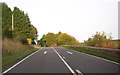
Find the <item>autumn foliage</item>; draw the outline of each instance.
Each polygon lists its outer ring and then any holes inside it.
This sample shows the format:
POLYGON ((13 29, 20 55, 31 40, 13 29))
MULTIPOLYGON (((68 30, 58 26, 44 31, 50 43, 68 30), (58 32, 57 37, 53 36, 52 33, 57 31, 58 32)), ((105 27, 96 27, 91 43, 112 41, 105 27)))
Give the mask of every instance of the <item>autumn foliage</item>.
POLYGON ((78 40, 77 42, 75 38, 71 36, 66 33, 62 33, 60 34, 59 34, 57 38, 58 42, 56 42, 60 45, 79 45, 79 44, 78 40))
POLYGON ((43 35, 43 37, 39 40, 39 44, 41 44, 41 46, 52 46, 65 45, 80 45, 80 44, 75 38, 71 36, 66 33, 63 33, 59 32, 58 34, 50 33, 49 33, 45 35, 43 35))
POLYGON ((93 36, 91 37, 93 38, 88 38, 88 40, 87 41, 83 41, 85 42, 87 46, 100 47, 107 48, 118 49, 118 41, 114 41, 112 40, 112 36, 110 34, 109 38, 103 31, 102 35, 100 32, 95 32, 97 33, 93 36), (108 37, 108 38, 107 39, 107 37, 108 37))

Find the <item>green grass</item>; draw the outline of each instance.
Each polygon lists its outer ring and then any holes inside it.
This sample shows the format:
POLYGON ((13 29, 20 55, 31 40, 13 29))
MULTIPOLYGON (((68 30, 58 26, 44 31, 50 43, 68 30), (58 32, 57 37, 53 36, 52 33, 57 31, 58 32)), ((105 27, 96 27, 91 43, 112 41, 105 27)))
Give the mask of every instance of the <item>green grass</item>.
POLYGON ((7 56, 2 58, 2 69, 4 70, 15 63, 19 60, 32 53, 33 52, 37 51, 39 49, 35 48, 34 49, 26 50, 20 52, 13 55, 7 56))
POLYGON ((86 46, 86 44, 84 43, 80 43, 80 46, 86 46))
POLYGON ((109 52, 102 51, 92 50, 84 49, 77 47, 63 46, 62 47, 69 49, 75 50, 78 51, 89 54, 93 55, 107 59, 117 62, 119 62, 120 55, 116 54, 117 55, 114 55, 109 52))

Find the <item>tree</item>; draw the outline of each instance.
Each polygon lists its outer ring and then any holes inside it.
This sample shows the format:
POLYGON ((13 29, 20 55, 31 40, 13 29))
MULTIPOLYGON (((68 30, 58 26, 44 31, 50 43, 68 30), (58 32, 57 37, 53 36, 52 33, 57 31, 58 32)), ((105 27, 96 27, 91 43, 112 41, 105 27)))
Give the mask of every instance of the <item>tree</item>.
POLYGON ((37 32, 38 34, 37 28, 32 25, 31 26, 32 29, 30 31, 30 35, 31 33, 30 37, 35 40, 37 40, 37 35, 38 37, 37 32))
POLYGON ((3 38, 6 37, 10 38, 13 37, 12 34, 12 12, 10 8, 4 3, 1 3, 2 7, 2 36, 3 38))
POLYGON ((56 40, 56 35, 53 33, 48 33, 45 37, 47 47, 48 46, 56 46, 57 45, 56 40))
POLYGON ((47 46, 46 43, 45 36, 44 34, 40 40, 38 40, 38 45, 39 43, 42 47, 47 46))
POLYGON ((62 33, 58 35, 58 44, 63 45, 79 45, 80 43, 78 41, 77 42, 75 38, 71 36, 66 33, 62 33))
POLYGON ((99 32, 95 32, 97 33, 93 36, 91 37, 93 38, 89 38, 87 39, 89 40, 85 41, 86 45, 91 46, 103 47, 104 44, 109 42, 112 38, 111 35, 107 40, 107 37, 104 31, 102 34, 99 32))
POLYGON ((21 30, 22 30, 22 28, 21 24, 22 26, 21 21, 22 17, 21 12, 19 9, 20 8, 14 7, 13 14, 14 25, 14 29, 13 32, 14 30, 14 35, 15 37, 19 35, 21 30))
POLYGON ((19 40, 19 38, 26 40, 27 38, 31 38, 33 40, 37 39, 38 34, 37 36, 37 34, 38 32, 36 28, 32 25, 31 24, 29 17, 27 13, 25 15, 24 11, 19 10, 19 8, 15 7, 14 8, 13 12, 14 18, 14 35, 16 38, 17 36, 19 40), (20 35, 25 37, 24 38, 20 37, 20 35))
POLYGON ((32 25, 31 26, 31 22, 30 19, 27 13, 25 15, 24 11, 20 10, 19 8, 15 7, 14 8, 13 13, 11 10, 7 5, 8 4, 2 3, 1 2, 2 8, 2 16, 0 16, 0 20, 2 20, 2 37, 5 38, 3 37, 12 38, 13 37, 19 40, 20 40, 20 41, 25 43, 26 42, 23 42, 28 38, 31 38, 32 40, 37 39, 38 34, 37 36, 37 34, 38 32, 36 28, 32 25), (14 28, 12 31, 12 14, 13 16, 13 22, 14 20, 13 24, 14 22, 14 28), (21 40, 23 40, 25 40, 23 41, 21 40))
POLYGON ((48 45, 46 46, 51 46, 64 45, 80 45, 80 44, 75 38, 71 36, 66 33, 59 32, 56 34, 52 33, 48 33, 48 34, 42 36, 42 38, 38 41, 40 45, 41 43, 41 46, 48 45))

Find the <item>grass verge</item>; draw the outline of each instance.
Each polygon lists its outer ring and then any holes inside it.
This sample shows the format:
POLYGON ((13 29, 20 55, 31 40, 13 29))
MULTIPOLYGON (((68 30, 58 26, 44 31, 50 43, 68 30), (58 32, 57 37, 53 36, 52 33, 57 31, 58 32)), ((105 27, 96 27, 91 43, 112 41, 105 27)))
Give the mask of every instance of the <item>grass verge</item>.
POLYGON ((34 49, 26 50, 22 51, 13 55, 7 56, 2 58, 2 69, 5 70, 6 69, 15 63, 19 60, 32 53, 38 50, 37 48, 32 48, 34 49))
POLYGON ((84 49, 77 47, 63 46, 62 47, 69 49, 75 50, 78 51, 89 54, 93 55, 104 58, 110 60, 117 62, 119 62, 120 55, 116 55, 118 54, 114 55, 108 52, 102 51, 92 50, 84 49))

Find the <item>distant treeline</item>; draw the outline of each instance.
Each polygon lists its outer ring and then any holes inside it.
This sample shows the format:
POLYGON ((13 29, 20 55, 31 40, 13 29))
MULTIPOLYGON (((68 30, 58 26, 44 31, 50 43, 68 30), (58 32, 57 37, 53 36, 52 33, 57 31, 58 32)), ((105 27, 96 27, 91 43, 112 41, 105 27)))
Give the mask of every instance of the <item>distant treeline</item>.
POLYGON ((37 38, 37 34, 38 32, 36 28, 32 25, 29 17, 27 13, 23 13, 25 12, 16 7, 15 6, 13 11, 9 8, 7 4, 3 3, 1 3, 2 5, 2 17, 1 15, 2 19, 2 36, 3 40, 5 37, 10 38, 14 38, 22 42, 22 43, 26 43, 26 39, 29 38, 31 38, 33 40, 37 38), (14 26, 12 31, 12 14, 13 16, 13 24, 14 26))
POLYGON ((38 40, 38 43, 42 46, 53 46, 66 45, 80 45, 80 44, 75 38, 71 36, 66 33, 62 33, 60 32, 56 34, 52 33, 49 33, 45 35, 44 34, 40 40, 38 40))

